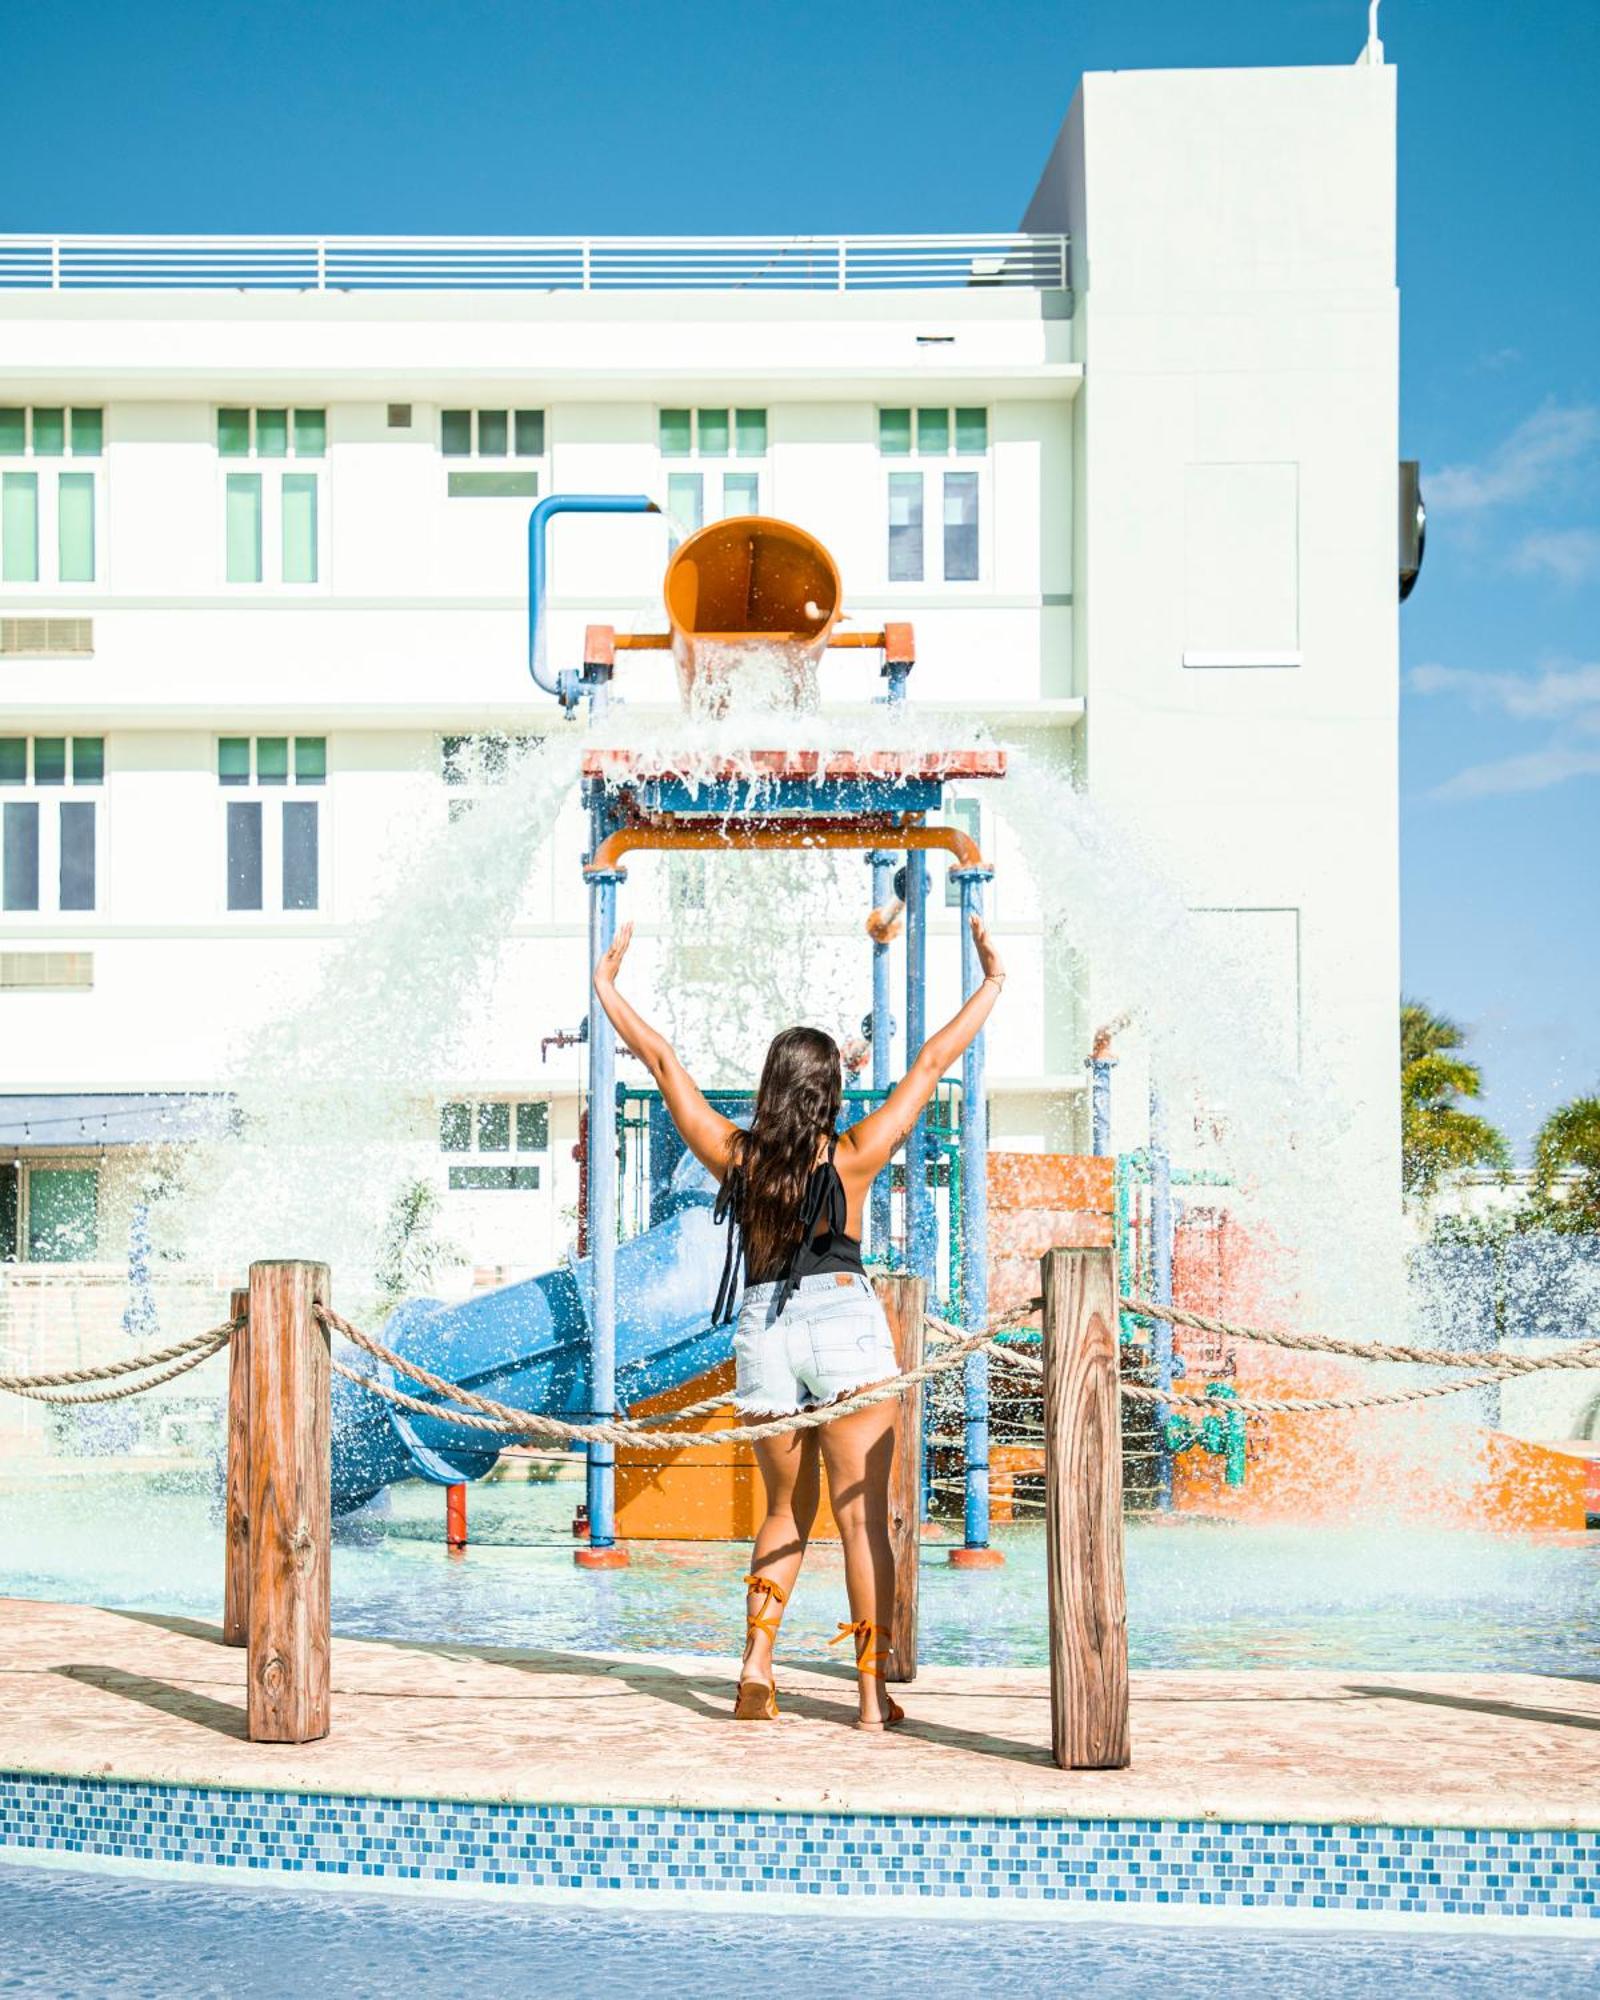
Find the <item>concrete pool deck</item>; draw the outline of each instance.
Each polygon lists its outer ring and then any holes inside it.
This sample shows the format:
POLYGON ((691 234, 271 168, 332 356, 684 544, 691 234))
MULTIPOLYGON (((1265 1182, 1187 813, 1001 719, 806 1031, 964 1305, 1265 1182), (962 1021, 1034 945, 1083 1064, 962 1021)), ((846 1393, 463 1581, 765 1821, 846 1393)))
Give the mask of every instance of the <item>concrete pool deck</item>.
POLYGON ((703 1656, 606 1656, 336 1638, 333 1647, 333 1733, 302 1747, 245 1741, 243 1650, 221 1646, 218 1628, 187 1619, 0 1597, 0 1771, 102 1780, 459 1800, 874 1813, 1537 1829, 1600 1828, 1600 1676, 1137 1670, 1132 1677, 1133 1767, 1121 1772, 1061 1772, 1050 1763, 1048 1680, 1042 1669, 925 1668, 901 1695, 909 1722, 887 1737, 852 1731, 853 1677, 842 1665, 778 1661, 785 1720, 770 1726, 730 1722, 732 1664, 703 1656))

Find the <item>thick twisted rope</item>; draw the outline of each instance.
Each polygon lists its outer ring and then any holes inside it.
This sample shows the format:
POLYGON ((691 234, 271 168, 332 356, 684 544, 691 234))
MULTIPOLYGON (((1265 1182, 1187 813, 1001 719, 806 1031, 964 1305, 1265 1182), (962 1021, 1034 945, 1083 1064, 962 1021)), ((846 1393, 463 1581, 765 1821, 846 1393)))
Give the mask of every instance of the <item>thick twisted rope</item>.
MULTIPOLYGON (((1540 1357, 1497 1355, 1487 1358, 1493 1364, 1449 1382, 1426 1385, 1411 1389, 1342 1396, 1278 1398, 1234 1394, 1226 1399, 1227 1406, 1247 1414, 1292 1414, 1347 1411, 1398 1406, 1433 1399, 1497 1383, 1512 1375, 1561 1370, 1600 1368, 1599 1343, 1566 1353, 1540 1357)), ((1177 1408, 1190 1407, 1215 1412, 1222 1406, 1218 1398, 1180 1388, 1163 1390, 1123 1379, 1119 1388, 1130 1400, 1177 1408)), ((1017 1372, 1042 1378, 1043 1360, 1007 1343, 992 1339, 987 1350, 992 1359, 1017 1372)), ((1463 1356, 1409 1349, 1393 1355, 1348 1343, 1337 1343, 1338 1349, 1380 1359, 1401 1358, 1435 1365, 1462 1364, 1463 1356)), ((1249 1338, 1252 1331, 1224 1328, 1223 1323, 1206 1321, 1204 1329, 1249 1338)), ((948 1322, 929 1320, 939 1338, 952 1332, 948 1322)), ((1201 1318, 1170 1309, 1182 1324, 1201 1318)), ((1122 1300, 1130 1310, 1142 1310, 1149 1302, 1122 1300)), ((1285 1345, 1301 1345, 1301 1337, 1290 1336, 1285 1345)), ((1158 1316, 1166 1317, 1169 1309, 1163 1307, 1158 1316)))
MULTIPOLYGON (((1508 1371, 1498 1368, 1469 1374, 1452 1381, 1421 1386, 1414 1389, 1346 1396, 1275 1398, 1235 1394, 1224 1400, 1182 1388, 1163 1389, 1122 1379, 1121 1392, 1131 1400, 1172 1407, 1193 1407, 1213 1413, 1228 1407, 1249 1414, 1289 1414, 1348 1411, 1398 1406, 1437 1398, 1500 1382, 1508 1371)), ((1043 1375, 1043 1362, 1001 1342, 990 1345, 991 1356, 1013 1369, 1035 1376, 1043 1375)), ((1564 1355, 1534 1359, 1529 1367, 1514 1372, 1600 1366, 1594 1359, 1586 1363, 1564 1355)))
POLYGON ((106 1365, 100 1369, 65 1371, 59 1374, 30 1377, 0 1376, 0 1388, 25 1398, 60 1406, 102 1404, 130 1398, 170 1381, 199 1366, 228 1345, 236 1328, 244 1323, 231 1321, 153 1355, 106 1365), (78 1392, 58 1385, 98 1381, 129 1375, 135 1370, 148 1368, 172 1356, 168 1364, 136 1380, 119 1382, 115 1387, 78 1392))
POLYGON ((1414 1347, 1390 1343, 1358 1342, 1318 1334, 1296 1334, 1239 1325, 1189 1310, 1135 1296, 1123 1296, 1119 1302, 1123 1309, 1141 1317, 1156 1318, 1230 1339, 1250 1341, 1300 1351, 1329 1353, 1367 1361, 1479 1369, 1501 1376, 1540 1372, 1553 1368, 1600 1368, 1600 1341, 1580 1343, 1563 1356, 1537 1357, 1510 1355, 1497 1350, 1455 1350, 1414 1347))
MULTIPOLYGON (((87 1390, 61 1390, 57 1388, 36 1388, 22 1376, 0 1376, 0 1387, 34 1402, 53 1404, 83 1404, 87 1402, 124 1402, 128 1396, 141 1396, 150 1388, 160 1388, 163 1382, 172 1382, 224 1350, 232 1338, 232 1326, 216 1329, 192 1342, 184 1342, 184 1357, 135 1382, 120 1382, 116 1388, 91 1388, 87 1390)), ((79 1369, 74 1374, 96 1380, 94 1370, 79 1369)), ((42 1379, 47 1384, 53 1379, 45 1375, 42 1379)), ((117 1374, 127 1374, 125 1365, 117 1374)))
POLYGON ((904 1393, 910 1386, 961 1364, 993 1338, 988 1327, 943 1350, 917 1368, 830 1403, 768 1421, 711 1432, 664 1433, 660 1427, 645 1428, 627 1419, 598 1419, 576 1424, 547 1414, 527 1411, 469 1391, 406 1360, 326 1307, 314 1307, 318 1320, 382 1363, 461 1407, 453 1410, 411 1395, 335 1359, 334 1370, 382 1399, 415 1413, 447 1421, 464 1428, 522 1438, 549 1437, 576 1443, 607 1442, 632 1446, 648 1440, 699 1448, 756 1442, 765 1438, 818 1427, 904 1393))

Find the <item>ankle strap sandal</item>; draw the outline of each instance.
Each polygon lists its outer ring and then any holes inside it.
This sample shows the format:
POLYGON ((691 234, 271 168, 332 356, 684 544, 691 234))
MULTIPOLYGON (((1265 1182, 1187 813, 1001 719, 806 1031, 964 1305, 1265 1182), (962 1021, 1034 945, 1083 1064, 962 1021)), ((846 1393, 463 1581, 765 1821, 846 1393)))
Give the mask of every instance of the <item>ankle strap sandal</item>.
MULTIPOLYGON (((766 1600, 763 1608, 747 1613, 746 1654, 752 1637, 759 1631, 775 1641, 781 1621, 781 1614, 788 1601, 788 1593, 771 1578, 753 1573, 745 1576, 743 1580, 749 1592, 766 1600)), ((777 1720, 779 1715, 774 1684, 741 1679, 736 1687, 735 1720, 777 1720)))
MULTIPOLYGON (((893 1648, 886 1643, 880 1648, 876 1642, 879 1638, 886 1642, 890 1636, 885 1628, 868 1620, 840 1621, 835 1637, 827 1643, 831 1646, 840 1643, 848 1636, 854 1636, 859 1641, 855 1663, 858 1674, 882 1681, 886 1680, 887 1664, 893 1648)), ((881 1719, 860 1719, 855 1726, 868 1730, 887 1728, 903 1720, 905 1711, 884 1691, 886 1712, 881 1719)))

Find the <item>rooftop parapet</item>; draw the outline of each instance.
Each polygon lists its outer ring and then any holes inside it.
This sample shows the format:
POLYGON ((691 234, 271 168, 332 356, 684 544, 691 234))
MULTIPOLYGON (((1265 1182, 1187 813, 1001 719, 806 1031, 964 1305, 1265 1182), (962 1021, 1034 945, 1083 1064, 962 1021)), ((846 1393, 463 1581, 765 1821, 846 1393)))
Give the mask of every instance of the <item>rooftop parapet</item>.
POLYGON ((610 291, 746 290, 751 291, 870 291, 996 287, 1059 290, 1067 285, 1067 237, 1058 233, 1002 232, 973 234, 732 237, 286 236, 0 235, 0 289, 59 290, 230 289, 293 291, 537 290, 610 291))

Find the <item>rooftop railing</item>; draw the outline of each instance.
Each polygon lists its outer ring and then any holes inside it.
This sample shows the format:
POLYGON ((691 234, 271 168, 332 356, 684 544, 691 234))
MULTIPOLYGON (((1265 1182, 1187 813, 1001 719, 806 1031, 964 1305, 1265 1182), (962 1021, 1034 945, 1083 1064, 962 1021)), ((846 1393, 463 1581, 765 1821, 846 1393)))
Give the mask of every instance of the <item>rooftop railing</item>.
POLYGON ((1053 234, 997 233, 960 235, 757 237, 473 237, 0 235, 0 289, 254 289, 318 291, 488 290, 653 290, 852 291, 1000 286, 1063 290, 1067 283, 1067 238, 1053 234))

